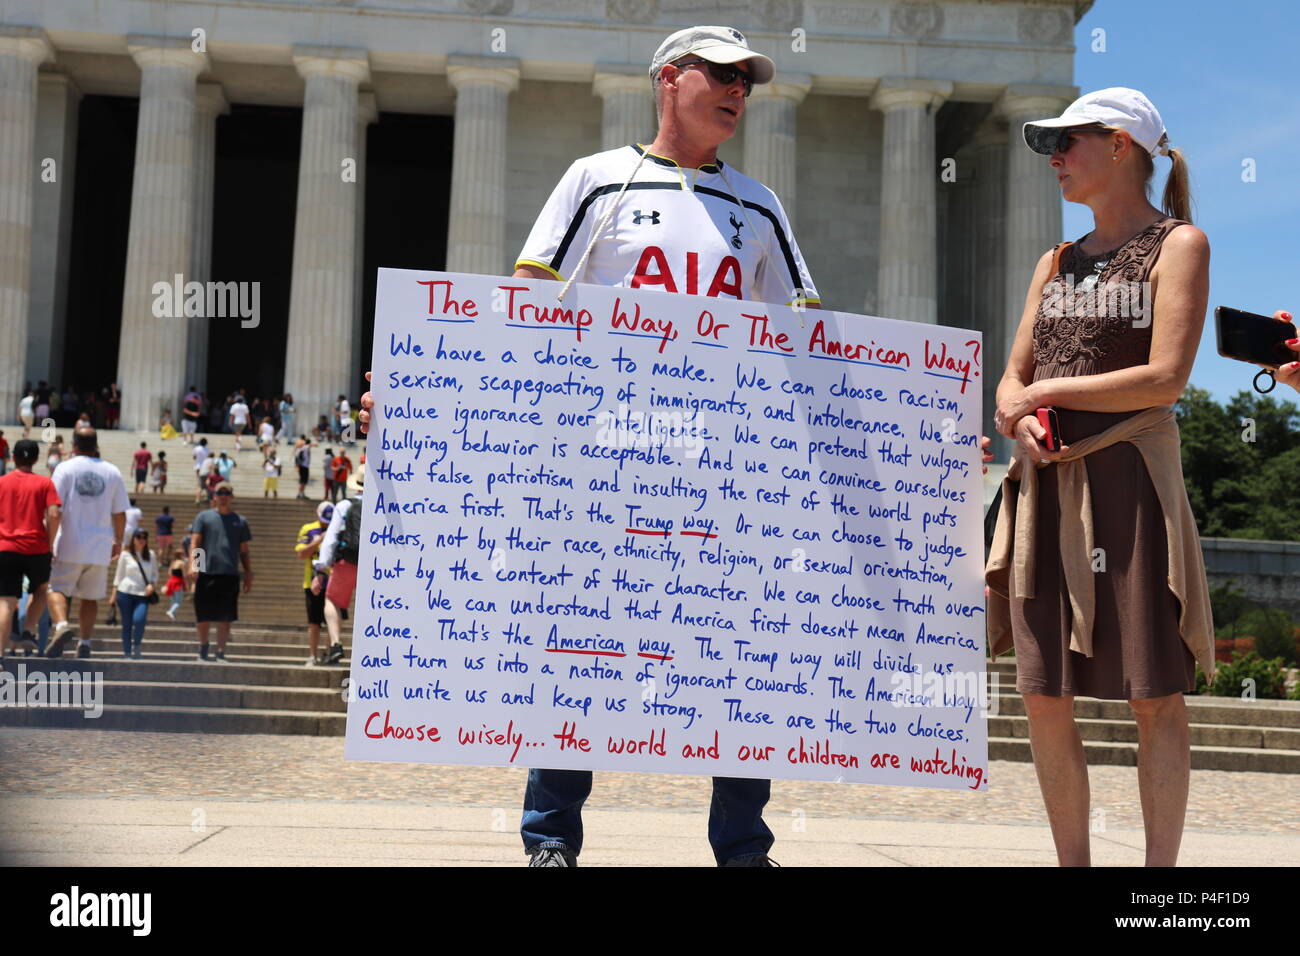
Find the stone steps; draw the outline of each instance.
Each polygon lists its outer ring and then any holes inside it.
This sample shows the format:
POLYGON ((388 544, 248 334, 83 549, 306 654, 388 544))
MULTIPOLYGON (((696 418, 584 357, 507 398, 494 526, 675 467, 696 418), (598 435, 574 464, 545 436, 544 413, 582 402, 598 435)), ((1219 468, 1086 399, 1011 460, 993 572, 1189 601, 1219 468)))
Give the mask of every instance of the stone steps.
MULTIPOLYGON (((1272 750, 1266 751, 1230 747, 1193 745, 1191 749, 1191 767, 1198 770, 1205 769, 1226 771, 1300 773, 1300 750, 1272 750)), ((1136 766, 1138 749, 1135 743, 1084 741, 1085 758, 1090 765, 1113 765, 1136 766)), ((1032 758, 1028 739, 989 738, 989 759, 1030 762, 1032 758)))
MULTIPOLYGON (((118 704, 104 706, 102 715, 93 722, 94 729, 157 732, 344 736, 346 715, 310 710, 259 710, 243 708, 175 707, 118 704)), ((10 709, 0 710, 0 725, 84 729, 91 726, 79 708, 10 709)))
MULTIPOLYGON (((132 456, 143 440, 155 457, 159 451, 165 451, 169 467, 168 491, 177 496, 193 498, 195 486, 191 447, 179 439, 164 442, 157 431, 131 431, 100 429, 98 434, 101 457, 119 467, 127 483, 128 493, 134 489, 132 456)), ((214 454, 224 451, 238 463, 231 476, 237 500, 262 500, 262 456, 254 437, 245 434, 242 451, 236 452, 233 434, 200 432, 194 439, 207 438, 209 447, 214 454)), ((292 462, 293 442, 281 442, 276 446, 283 467, 279 482, 280 502, 294 498, 297 490, 297 471, 292 462)), ((340 444, 324 441, 313 449, 307 494, 313 498, 312 505, 323 496, 323 449, 329 447, 339 450, 340 444)), ((365 449, 365 437, 358 435, 358 443, 344 448, 348 456, 356 465, 365 449)), ((60 428, 55 430, 64 437, 65 447, 70 443, 72 429, 60 428)), ((139 499, 143 508, 146 500, 161 498, 148 489, 139 499)), ((48 446, 41 442, 41 474, 48 446)))
MULTIPOLYGON (((341 682, 348 675, 345 666, 306 668, 283 656, 284 645, 274 645, 278 654, 232 655, 228 663, 198 662, 190 653, 177 660, 166 654, 151 654, 138 661, 105 656, 89 659, 6 658, 4 668, 12 672, 22 663, 28 673, 60 671, 103 672, 105 710, 92 726, 98 729, 147 730, 184 732, 343 735, 345 723, 341 682)), ((1193 768, 1300 773, 1300 705, 1293 702, 1244 702, 1188 698, 1193 768)), ((1090 763, 1134 765, 1137 757, 1136 726, 1124 702, 1077 700, 1077 722, 1090 763)), ((997 697, 998 711, 989 717, 989 759, 1030 761, 1027 719, 1015 710, 1023 701, 1012 693, 997 697)), ((80 710, 5 708, 0 711, 0 725, 87 727, 80 710)))

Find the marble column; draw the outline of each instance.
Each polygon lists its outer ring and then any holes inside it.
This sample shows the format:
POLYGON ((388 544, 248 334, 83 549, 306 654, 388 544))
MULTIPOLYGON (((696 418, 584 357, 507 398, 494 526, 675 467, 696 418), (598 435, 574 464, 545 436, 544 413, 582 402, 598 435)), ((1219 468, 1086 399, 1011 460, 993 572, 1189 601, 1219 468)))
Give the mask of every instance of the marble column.
POLYGON ((971 240, 974 226, 974 160, 968 147, 963 146, 955 151, 952 182, 940 181, 938 195, 938 233, 941 252, 940 271, 942 286, 937 320, 943 325, 977 329, 973 292, 974 270, 979 251, 971 240))
POLYGON ((872 96, 871 107, 883 112, 880 261, 876 312, 883 317, 934 324, 937 320, 938 302, 936 215, 936 186, 939 174, 935 156, 935 113, 954 88, 948 81, 884 78, 872 96))
POLYGON ((361 92, 359 98, 357 137, 357 164, 355 188, 356 221, 354 297, 352 337, 353 366, 348 391, 350 404, 355 405, 365 386, 363 373, 370 368, 370 356, 362 355, 364 323, 368 304, 365 300, 365 286, 364 238, 365 230, 367 134, 369 125, 377 121, 378 113, 374 92, 361 92))
POLYGON ((26 355, 25 378, 34 383, 42 379, 61 385, 65 340, 69 261, 74 195, 78 114, 81 93, 69 77, 60 73, 38 73, 39 91, 34 159, 35 163, 32 238, 31 294, 26 355))
POLYGON ((1062 238, 1062 202, 1060 188, 1048 157, 1031 151, 1024 141, 1022 130, 1024 122, 1059 115, 1078 93, 1073 87, 1012 85, 1008 87, 995 105, 995 113, 1006 121, 1008 129, 1006 212, 1005 219, 1005 295, 1007 319, 1012 337, 1019 321, 1030 281, 1039 257, 1062 238))
POLYGON ((797 109, 811 88, 811 75, 781 73, 774 82, 754 87, 745 112, 744 172, 771 188, 792 220, 798 208, 795 199, 797 172, 797 109))
POLYGON ((656 135, 657 124, 651 80, 646 69, 638 65, 608 64, 597 64, 592 90, 602 101, 601 150, 609 150, 635 143, 650 144, 656 135))
POLYGON ((192 51, 190 38, 129 36, 128 49, 141 70, 141 90, 134 162, 121 330, 116 380, 122 389, 121 429, 152 430, 157 427, 162 408, 169 407, 175 418, 185 383, 188 325, 185 315, 172 315, 167 308, 183 290, 173 290, 177 275, 188 281, 193 240, 195 102, 197 77, 207 66, 207 54, 192 51))
MULTIPOLYGON (((211 280, 211 270, 216 132, 217 116, 229 112, 229 107, 219 83, 202 82, 197 85, 194 151, 194 204, 190 277, 202 283, 211 280)), ((192 385, 201 393, 207 388, 208 341, 211 320, 203 316, 189 317, 189 336, 186 360, 186 390, 192 385)), ((179 421, 179 409, 173 409, 173 419, 179 421)))
POLYGON ((992 424, 996 388, 1005 369, 1019 314, 1017 307, 1008 308, 1006 295, 1005 230, 1007 174, 1007 131, 1005 125, 990 116, 977 130, 964 149, 972 157, 974 213, 970 245, 974 251, 972 293, 975 324, 983 333, 984 398, 983 433, 993 437, 993 450, 999 462, 1006 462, 1012 443, 996 433, 992 424))
POLYGON ((38 96, 37 68, 52 55, 52 47, 43 31, 35 28, 0 26, 0 357, 0 422, 17 421, 17 408, 24 379, 32 280, 33 194, 37 184, 34 157, 38 96))
POLYGON ((517 88, 519 76, 518 62, 511 58, 455 56, 448 57, 448 78, 456 93, 451 199, 449 217, 447 271, 491 275, 509 275, 505 247, 507 115, 508 95, 517 88))
POLYGON ((306 81, 292 266, 291 295, 284 390, 293 394, 301 428, 308 431, 322 414, 329 415, 337 395, 351 391, 353 366, 353 316, 355 304, 357 225, 357 181, 352 181, 358 162, 359 85, 369 79, 368 54, 364 49, 301 47, 294 49, 294 63, 306 81))

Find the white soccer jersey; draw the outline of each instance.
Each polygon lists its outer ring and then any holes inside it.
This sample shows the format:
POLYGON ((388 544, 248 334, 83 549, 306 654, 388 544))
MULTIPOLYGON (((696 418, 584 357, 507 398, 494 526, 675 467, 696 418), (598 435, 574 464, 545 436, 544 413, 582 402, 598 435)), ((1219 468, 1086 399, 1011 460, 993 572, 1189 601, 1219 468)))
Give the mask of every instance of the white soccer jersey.
POLYGON ((612 208, 615 213, 600 233, 578 281, 604 286, 639 288, 785 304, 820 301, 781 204, 771 189, 720 161, 694 169, 682 167, 637 145, 606 151, 574 161, 558 184, 538 217, 515 265, 540 267, 563 281, 573 274, 595 230, 612 208), (640 161, 640 167, 620 199, 618 194, 640 161))

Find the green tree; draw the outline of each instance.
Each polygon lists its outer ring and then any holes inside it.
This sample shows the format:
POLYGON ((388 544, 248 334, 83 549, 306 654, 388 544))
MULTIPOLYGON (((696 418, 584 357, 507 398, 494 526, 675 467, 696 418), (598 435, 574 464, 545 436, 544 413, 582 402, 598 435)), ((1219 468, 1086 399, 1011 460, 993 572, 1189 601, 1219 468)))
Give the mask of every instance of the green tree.
POLYGON ((1240 392, 1222 407, 1204 390, 1189 386, 1176 408, 1182 440, 1182 459, 1187 492, 1201 535, 1300 541, 1300 411, 1294 403, 1249 391, 1240 392))

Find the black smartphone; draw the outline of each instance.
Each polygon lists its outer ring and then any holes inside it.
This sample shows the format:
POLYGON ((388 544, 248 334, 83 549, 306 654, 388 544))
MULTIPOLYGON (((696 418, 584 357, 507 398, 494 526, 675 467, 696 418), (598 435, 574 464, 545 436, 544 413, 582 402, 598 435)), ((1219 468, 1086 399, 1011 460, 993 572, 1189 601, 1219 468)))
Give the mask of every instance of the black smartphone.
POLYGON ((1297 329, 1293 323, 1276 320, 1272 317, 1226 307, 1216 307, 1215 312, 1217 346, 1219 354, 1225 357, 1275 369, 1296 359, 1296 354, 1283 343, 1297 337, 1297 329))

